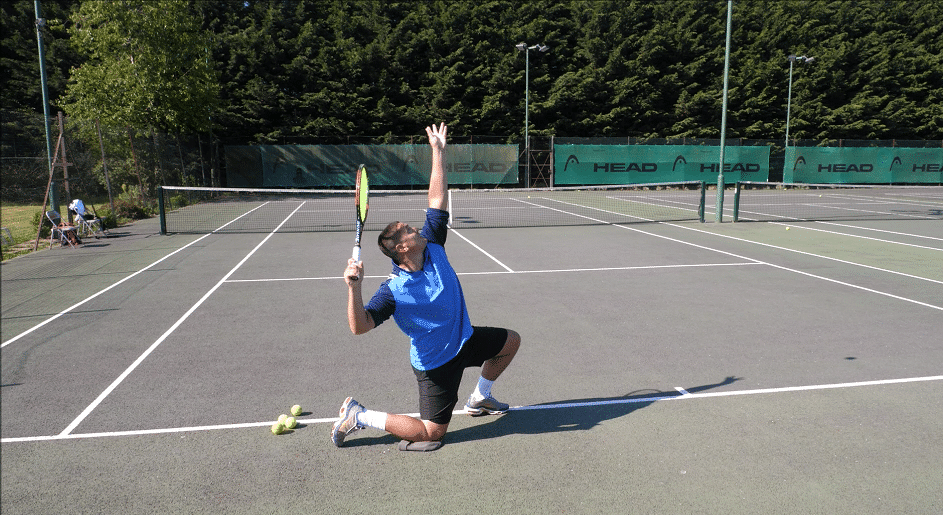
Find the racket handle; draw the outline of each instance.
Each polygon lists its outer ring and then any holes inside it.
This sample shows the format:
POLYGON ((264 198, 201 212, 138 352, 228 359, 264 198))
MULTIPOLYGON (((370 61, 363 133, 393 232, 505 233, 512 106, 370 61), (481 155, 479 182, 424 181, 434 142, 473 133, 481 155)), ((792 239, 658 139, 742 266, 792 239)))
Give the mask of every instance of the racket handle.
MULTIPOLYGON (((358 244, 353 247, 353 251, 352 256, 354 262, 360 262, 361 258, 361 246, 358 244)), ((350 279, 354 281, 358 281, 360 277, 354 276, 350 276, 350 279)))

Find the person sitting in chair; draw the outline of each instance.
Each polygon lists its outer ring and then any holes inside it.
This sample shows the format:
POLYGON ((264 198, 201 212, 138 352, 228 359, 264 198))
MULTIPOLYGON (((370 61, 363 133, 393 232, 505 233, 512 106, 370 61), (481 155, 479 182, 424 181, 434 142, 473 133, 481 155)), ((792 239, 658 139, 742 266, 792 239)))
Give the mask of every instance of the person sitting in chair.
POLYGON ((87 234, 94 234, 97 239, 100 236, 96 233, 100 232, 104 235, 104 228, 103 221, 95 216, 92 212, 87 211, 83 201, 79 199, 74 199, 68 206, 69 211, 76 217, 76 224, 83 228, 83 232, 87 234))
POLYGON ((78 199, 74 199, 68 206, 69 211, 74 215, 80 218, 84 221, 92 221, 95 217, 88 213, 82 200, 78 199))

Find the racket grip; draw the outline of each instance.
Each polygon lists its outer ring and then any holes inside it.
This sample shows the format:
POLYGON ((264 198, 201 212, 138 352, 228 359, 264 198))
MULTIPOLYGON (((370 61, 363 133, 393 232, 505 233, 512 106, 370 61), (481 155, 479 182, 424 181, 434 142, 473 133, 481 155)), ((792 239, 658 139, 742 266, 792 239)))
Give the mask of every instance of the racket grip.
POLYGON ((352 257, 355 263, 361 261, 361 247, 360 245, 356 245, 353 249, 352 257))

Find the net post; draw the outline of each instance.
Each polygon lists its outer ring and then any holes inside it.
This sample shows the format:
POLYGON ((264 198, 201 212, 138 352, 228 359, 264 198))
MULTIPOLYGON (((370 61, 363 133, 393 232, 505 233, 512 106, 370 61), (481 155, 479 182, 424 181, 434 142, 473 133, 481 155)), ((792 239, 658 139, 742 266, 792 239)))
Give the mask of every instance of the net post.
POLYGON ((741 181, 737 181, 735 186, 733 211, 732 220, 734 223, 738 222, 739 210, 740 195, 741 189, 741 181))
POLYGON ((163 190, 164 192, 163 186, 158 186, 157 196, 158 198, 158 204, 160 227, 160 235, 166 235, 166 221, 164 199, 163 190))
POLYGON ((705 222, 705 215, 706 193, 706 181, 700 181, 700 199, 698 213, 700 222, 703 223, 705 222))
POLYGON ((722 223, 723 211, 724 197, 725 183, 723 173, 718 176, 717 183, 716 208, 715 219, 716 223, 722 223))

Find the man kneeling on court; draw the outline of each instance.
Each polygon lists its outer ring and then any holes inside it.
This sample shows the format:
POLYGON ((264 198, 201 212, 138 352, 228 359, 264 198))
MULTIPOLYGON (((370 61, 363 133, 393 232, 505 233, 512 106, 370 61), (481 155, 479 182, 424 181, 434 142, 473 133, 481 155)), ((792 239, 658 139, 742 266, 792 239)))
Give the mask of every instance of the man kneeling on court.
POLYGON ((379 235, 378 244, 382 252, 393 260, 393 271, 364 308, 362 293, 363 264, 350 259, 344 274, 348 287, 348 320, 351 331, 358 335, 368 332, 392 316, 398 325, 411 339, 410 360, 419 384, 420 418, 369 410, 348 396, 342 405, 337 422, 333 425, 332 440, 339 448, 350 434, 364 427, 379 429, 401 438, 400 450, 434 450, 440 446, 458 399, 458 392, 464 368, 482 366, 478 385, 465 404, 465 412, 474 416, 505 413, 510 407, 491 397, 491 386, 511 362, 519 347, 520 337, 516 332, 505 329, 471 326, 458 277, 448 261, 443 247, 448 231, 448 189, 445 171, 446 126, 426 128, 433 156, 425 224, 421 231, 400 222, 393 222, 379 235))

